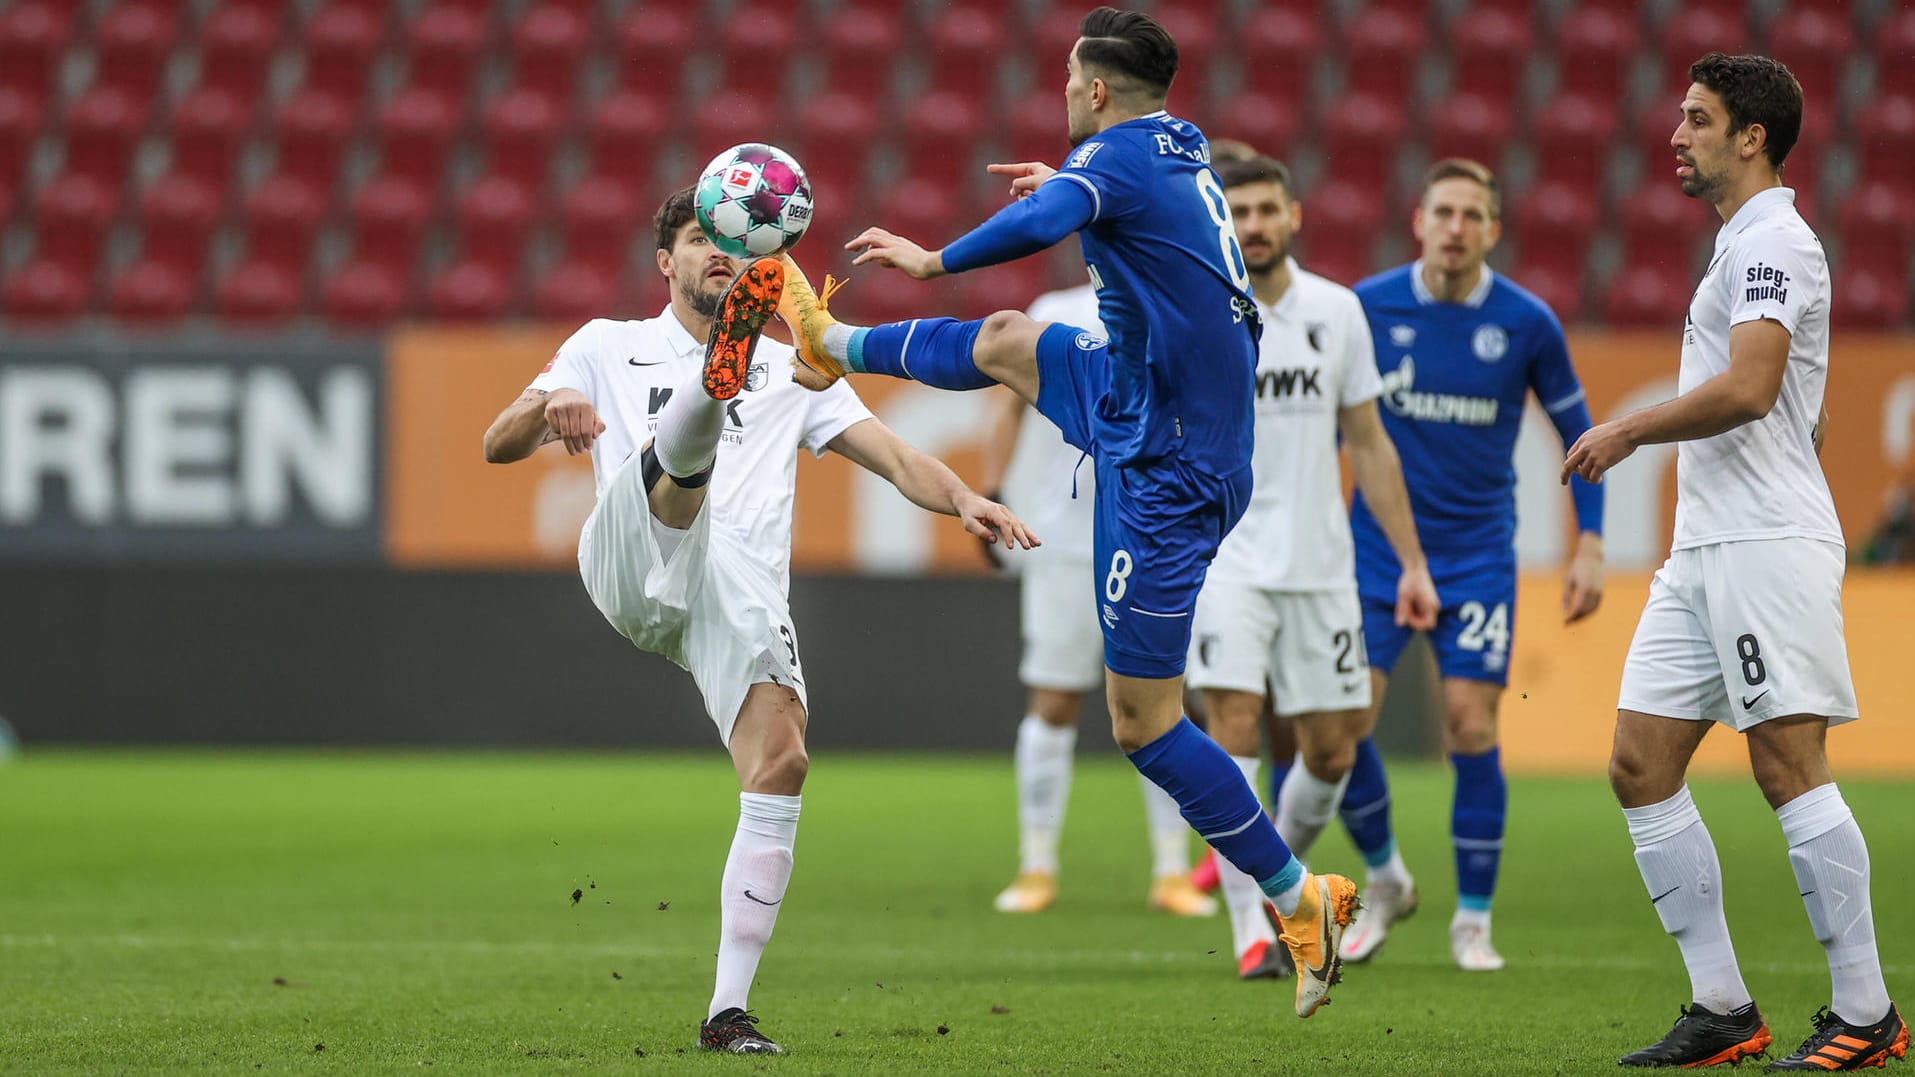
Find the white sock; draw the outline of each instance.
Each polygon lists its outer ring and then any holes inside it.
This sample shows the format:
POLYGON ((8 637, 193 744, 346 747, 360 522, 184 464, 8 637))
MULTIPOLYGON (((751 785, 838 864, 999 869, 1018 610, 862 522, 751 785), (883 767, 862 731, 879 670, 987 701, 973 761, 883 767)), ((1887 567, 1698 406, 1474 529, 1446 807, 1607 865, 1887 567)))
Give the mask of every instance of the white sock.
POLYGON ((1020 722, 1014 758, 1019 800, 1021 872, 1058 872, 1058 846, 1070 789, 1077 731, 1074 726, 1054 727, 1035 715, 1028 715, 1020 722))
MULTIPOLYGON (((1233 936, 1233 953, 1239 957, 1257 941, 1274 942, 1276 935, 1263 912, 1265 895, 1257 882, 1219 853, 1216 858, 1221 890, 1229 917, 1233 936)), ((1233 760, 1239 767, 1252 789, 1256 789, 1261 760, 1257 757, 1233 756, 1233 760)))
POLYGON ((1189 869, 1188 849, 1191 831, 1174 799, 1147 777, 1139 772, 1138 777, 1143 797, 1153 857, 1153 877, 1188 874, 1189 869))
POLYGON ((1726 1014, 1751 1002, 1751 997, 1741 977, 1723 910, 1721 869, 1716 849, 1686 786, 1664 802, 1623 810, 1635 848, 1635 858, 1653 904, 1667 932, 1676 939, 1691 979, 1693 1001, 1716 1013, 1726 1014))
POLYGON ((731 1007, 747 1009, 749 989, 773 929, 790 878, 801 797, 744 792, 740 794, 740 821, 726 862, 721 891, 721 932, 714 992, 707 1019, 731 1007))
POLYGON ((1890 1008, 1872 921, 1869 853, 1859 827, 1834 782, 1810 790, 1776 809, 1789 847, 1789 857, 1815 936, 1825 947, 1832 978, 1831 1010, 1849 1024, 1870 1025, 1882 1019, 1890 1008))
POLYGON ((1463 925, 1477 926, 1488 932, 1491 921, 1491 909, 1474 909, 1458 908, 1453 915, 1451 923, 1452 927, 1463 925))
POLYGON ((822 333, 821 342, 827 354, 833 359, 841 363, 846 362, 851 339, 857 327, 841 323, 837 323, 826 327, 822 333))
POLYGON ((1412 879, 1398 849, 1392 844, 1390 857, 1384 864, 1368 868, 1366 872, 1366 886, 1382 885, 1406 888, 1411 885, 1412 879))
POLYGON ((654 450, 663 469, 670 475, 682 478, 697 475, 713 463, 726 416, 725 403, 711 398, 704 390, 701 376, 694 376, 688 384, 678 387, 659 411, 655 433, 654 450))
POLYGON ((1310 773, 1303 763, 1300 753, 1290 770, 1278 795, 1276 826, 1280 836, 1300 860, 1307 860, 1308 852, 1336 814, 1349 780, 1348 772, 1337 782, 1326 782, 1310 773))

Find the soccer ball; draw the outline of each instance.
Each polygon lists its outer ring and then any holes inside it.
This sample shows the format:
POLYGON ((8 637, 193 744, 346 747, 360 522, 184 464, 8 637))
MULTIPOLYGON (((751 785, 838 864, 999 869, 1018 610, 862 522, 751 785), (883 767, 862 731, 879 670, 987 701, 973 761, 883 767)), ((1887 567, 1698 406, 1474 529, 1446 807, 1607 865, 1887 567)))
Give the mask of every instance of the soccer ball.
POLYGON ((777 254, 792 248, 808 229, 813 213, 813 192, 801 166, 788 153, 764 143, 744 143, 721 152, 704 168, 695 190, 695 215, 701 227, 721 251, 736 258, 750 258, 777 254))

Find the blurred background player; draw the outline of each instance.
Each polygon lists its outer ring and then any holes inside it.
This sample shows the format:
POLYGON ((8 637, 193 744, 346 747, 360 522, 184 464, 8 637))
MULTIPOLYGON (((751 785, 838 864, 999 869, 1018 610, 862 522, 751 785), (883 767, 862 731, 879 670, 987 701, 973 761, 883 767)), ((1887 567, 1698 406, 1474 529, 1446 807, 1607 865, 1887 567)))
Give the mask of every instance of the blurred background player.
MULTIPOLYGON (((1289 254, 1303 215, 1287 167, 1268 156, 1217 164, 1263 323, 1256 382, 1255 481, 1248 510, 1222 543, 1197 603, 1189 681, 1203 692, 1208 733, 1231 755, 1253 789, 1258 787, 1262 717, 1268 700, 1278 715, 1296 719, 1299 767, 1284 788, 1277 828, 1287 844, 1302 857, 1333 816, 1362 735, 1371 689, 1337 449, 1338 435, 1348 444, 1358 486, 1368 494, 1403 565, 1394 608, 1398 623, 1423 630, 1433 625, 1438 601, 1418 542, 1399 464, 1376 411, 1378 380, 1368 324, 1354 293, 1300 267, 1289 254)), ((1264 912, 1264 896, 1253 881, 1226 862, 1216 865, 1231 921, 1238 972, 1243 979, 1289 975, 1291 967, 1264 912)))
POLYGON ((516 463, 550 440, 592 456, 598 501, 579 536, 579 565, 588 593, 608 622, 641 649, 659 654, 691 672, 733 761, 741 785, 739 821, 721 883, 721 931, 715 988, 699 1046, 732 1053, 784 1053, 747 1010, 748 993, 790 881, 806 758, 807 694, 788 605, 792 512, 797 450, 833 451, 889 481, 920 507, 958 517, 977 536, 1028 547, 1031 538, 1011 512, 971 491, 942 463, 913 449, 872 416, 848 385, 810 394, 784 376, 792 349, 759 336, 781 299, 784 266, 773 258, 744 263, 719 251, 694 220, 692 188, 671 194, 654 218, 657 269, 671 282, 671 305, 655 318, 637 321, 592 320, 570 337, 522 395, 495 418, 483 441, 488 462, 516 463))
POLYGON ((1762 1053, 1773 1039, 1742 978, 1725 919, 1719 855, 1685 783, 1689 760, 1716 722, 1745 734, 1753 776, 1780 823, 1801 898, 1830 967, 1833 997, 1800 1047, 1769 1070, 1859 1070, 1907 1055, 1911 1037, 1887 992, 1875 934, 1867 843, 1831 774, 1824 741, 1830 726, 1859 717, 1842 624, 1845 539, 1818 455, 1824 428, 1832 291, 1826 254, 1779 175, 1802 127, 1803 89, 1785 66, 1766 57, 1708 54, 1692 65, 1680 121, 1670 139, 1682 193, 1710 203, 1722 221, 1710 264, 1692 299, 1682 341, 1678 398, 1590 429, 1571 449, 1561 474, 1596 481, 1642 445, 1678 442, 1676 523, 1671 553, 1655 576, 1624 666, 1610 773, 1652 904, 1680 949, 1692 982, 1692 1003, 1664 1039, 1619 1060, 1625 1066, 1703 1066, 1762 1053))
MULTIPOLYGON (((1442 605, 1431 639, 1443 685, 1445 746, 1455 773, 1452 826, 1459 901, 1450 928, 1451 955, 1463 970, 1491 971, 1505 964, 1490 942, 1490 914, 1505 826, 1507 791, 1498 748, 1498 711, 1510 661, 1516 593, 1514 452, 1526 398, 1533 392, 1567 447, 1590 426, 1589 412, 1558 320, 1545 303, 1484 265, 1500 234, 1500 195, 1493 173, 1473 160, 1445 159, 1429 169, 1412 225, 1423 254, 1417 262, 1361 281, 1355 288, 1369 319, 1382 378, 1382 420, 1402 459, 1416 525, 1442 605)), ((1341 815, 1370 868, 1364 911, 1343 940, 1346 960, 1366 960, 1384 940, 1392 922, 1416 908, 1415 885, 1397 852, 1389 821, 1388 787, 1374 744, 1365 738, 1344 797, 1341 815)), ((1350 510, 1366 636, 1373 662, 1370 726, 1411 631, 1396 618, 1395 598, 1402 567, 1362 490, 1350 510)), ((1577 479, 1571 491, 1580 536, 1565 573, 1562 609, 1570 623, 1594 613, 1602 596, 1602 492, 1577 479)))
MULTIPOLYGON (((994 899, 1002 912, 1039 912, 1052 906, 1058 891, 1058 849, 1071 787, 1078 721, 1086 694, 1102 687, 1104 666, 1096 606, 1085 600, 1085 587, 1095 582, 1092 555, 1094 477, 1082 451, 1068 446, 1050 420, 1028 421, 1031 409, 1009 389, 989 389, 991 422, 984 444, 980 486, 997 498, 1014 457, 1038 471, 1028 502, 1018 507, 1045 542, 1021 559, 1019 579, 1022 653, 1018 677, 1027 690, 1027 711, 1018 728, 1015 753, 1020 832, 1018 877, 994 899)), ((1190 830, 1169 794, 1139 774, 1154 869, 1147 904, 1179 916, 1214 916, 1218 902, 1192 887, 1188 874, 1190 830)), ((1038 296, 1027 313, 1036 322, 1060 322, 1103 334, 1094 291, 1088 284, 1038 296)))

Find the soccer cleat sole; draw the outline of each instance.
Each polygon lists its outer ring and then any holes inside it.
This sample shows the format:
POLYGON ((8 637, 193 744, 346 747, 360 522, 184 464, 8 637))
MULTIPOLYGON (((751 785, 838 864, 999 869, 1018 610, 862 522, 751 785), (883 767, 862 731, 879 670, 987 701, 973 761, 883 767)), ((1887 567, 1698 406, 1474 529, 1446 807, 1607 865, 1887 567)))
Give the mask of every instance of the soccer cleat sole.
POLYGON ((1850 1069, 1885 1068, 1890 1058, 1903 1059, 1908 1055, 1911 1044, 1911 1033, 1905 1024, 1896 1038, 1890 1045, 1867 1057, 1850 1064, 1850 1069))
POLYGON ((1756 1035, 1747 1040, 1699 1061, 1682 1064, 1679 1068, 1702 1068, 1719 1065, 1738 1065, 1744 1059, 1758 1056, 1766 1052, 1772 1042, 1772 1035, 1765 1024, 1756 1035))
POLYGON ((785 269, 776 259, 760 259, 747 265, 723 296, 715 319, 702 376, 703 389, 714 400, 731 400, 744 388, 748 379, 751 361, 764 326, 775 315, 783 290, 785 269))

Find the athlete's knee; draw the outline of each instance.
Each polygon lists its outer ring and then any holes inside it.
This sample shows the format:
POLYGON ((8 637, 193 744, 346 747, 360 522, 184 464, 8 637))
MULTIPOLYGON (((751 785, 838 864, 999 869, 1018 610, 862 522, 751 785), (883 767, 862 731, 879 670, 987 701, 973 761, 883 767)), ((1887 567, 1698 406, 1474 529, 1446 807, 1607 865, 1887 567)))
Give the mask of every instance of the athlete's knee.
POLYGON ((1832 780, 1825 756, 1802 758, 1772 753, 1760 753, 1751 750, 1751 764, 1754 778, 1771 808, 1778 808, 1815 788, 1832 780))
POLYGON ((1082 693, 1042 688, 1030 690, 1027 711, 1048 725, 1057 728, 1076 728, 1082 705, 1082 693))
POLYGON ((808 770, 808 754, 801 739, 794 737, 771 746, 759 755, 745 781, 747 790, 782 795, 796 795, 801 792, 808 770))
POLYGON ((1354 767, 1358 737, 1352 735, 1354 726, 1338 721, 1338 715, 1324 714, 1300 719, 1296 724, 1299 733, 1297 753, 1306 769, 1317 778, 1327 781, 1338 781, 1354 767))
POLYGON ((1446 690, 1446 729, 1449 751, 1463 755, 1479 755, 1494 749, 1497 744, 1497 720, 1496 701, 1472 685, 1464 689, 1446 690))
POLYGON ((984 319, 973 347, 973 360, 979 371, 1003 381, 1002 374, 1013 368, 1035 364, 1036 341, 1042 332, 1038 324, 1021 312, 1005 310, 993 313, 984 319))
POLYGON ((1613 793, 1624 807, 1639 807, 1657 803, 1675 795, 1683 780, 1682 772, 1671 768, 1655 758, 1642 746, 1619 736, 1613 745, 1608 774, 1613 793))

